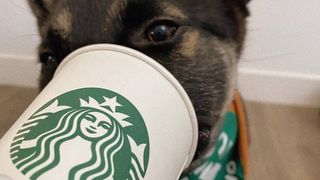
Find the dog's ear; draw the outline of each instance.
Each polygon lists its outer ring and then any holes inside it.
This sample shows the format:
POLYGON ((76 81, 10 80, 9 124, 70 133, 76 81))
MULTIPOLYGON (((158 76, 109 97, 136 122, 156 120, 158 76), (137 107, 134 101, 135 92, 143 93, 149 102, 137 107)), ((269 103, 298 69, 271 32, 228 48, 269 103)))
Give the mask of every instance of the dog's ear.
POLYGON ((28 0, 29 4, 30 5, 33 12, 36 16, 38 19, 39 23, 40 23, 45 20, 48 16, 51 9, 53 5, 55 0, 28 0))
POLYGON ((248 15, 249 17, 250 13, 248 9, 248 3, 252 0, 242 0, 242 9, 247 17, 248 15))
POLYGON ((252 0, 225 0, 229 3, 236 9, 237 9, 246 17, 250 15, 248 8, 248 3, 252 0))

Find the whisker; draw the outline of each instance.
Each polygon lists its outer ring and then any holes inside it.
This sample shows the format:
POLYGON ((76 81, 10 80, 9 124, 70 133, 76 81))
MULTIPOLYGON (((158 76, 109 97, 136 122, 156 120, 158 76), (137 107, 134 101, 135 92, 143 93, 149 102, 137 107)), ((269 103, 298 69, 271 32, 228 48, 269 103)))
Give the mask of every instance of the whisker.
MULTIPOLYGON (((27 8, 23 6, 17 4, 13 1, 9 1, 12 5, 26 12, 30 12, 31 11, 27 8)), ((19 2, 20 2, 20 1, 19 0, 19 2)))
POLYGON ((37 34, 22 34, 24 35, 20 35, 15 38, 31 37, 40 36, 37 34))
POLYGON ((23 35, 19 35, 9 39, 8 41, 15 41, 19 39, 25 39, 29 38, 38 37, 38 34, 27 34, 23 35))
POLYGON ((273 59, 282 57, 287 56, 293 54, 291 53, 282 53, 284 54, 273 55, 267 56, 260 58, 249 59, 249 58, 244 57, 243 56, 239 62, 242 63, 246 63, 265 61, 271 60, 273 59))

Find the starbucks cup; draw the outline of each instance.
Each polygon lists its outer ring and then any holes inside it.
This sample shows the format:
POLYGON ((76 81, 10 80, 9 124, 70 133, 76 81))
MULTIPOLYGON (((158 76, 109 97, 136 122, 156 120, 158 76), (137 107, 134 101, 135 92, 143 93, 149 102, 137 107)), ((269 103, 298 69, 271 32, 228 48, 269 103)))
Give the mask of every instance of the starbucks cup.
POLYGON ((181 173, 192 161, 197 146, 197 125, 196 116, 192 104, 183 88, 173 76, 163 67, 154 60, 141 53, 131 49, 119 46, 106 44, 85 47, 74 52, 65 59, 58 68, 52 80, 10 129, 0 141, 0 178, 13 180, 36 179, 46 180, 55 179, 106 179, 125 180, 144 179, 153 180, 160 179, 171 180, 178 179, 181 173))

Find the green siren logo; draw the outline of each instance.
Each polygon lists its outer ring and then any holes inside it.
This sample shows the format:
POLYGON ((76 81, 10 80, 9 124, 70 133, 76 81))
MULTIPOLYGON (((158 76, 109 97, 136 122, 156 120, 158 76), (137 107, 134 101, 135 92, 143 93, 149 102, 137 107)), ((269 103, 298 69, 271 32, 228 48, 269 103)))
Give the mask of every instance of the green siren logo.
POLYGON ((37 179, 67 179, 73 180, 84 179, 105 179, 126 180, 143 179, 147 170, 149 158, 149 151, 150 147, 147 129, 143 119, 137 109, 127 99, 116 93, 108 90, 95 88, 85 88, 66 93, 52 100, 41 108, 28 119, 18 132, 11 145, 11 158, 13 163, 19 171, 32 180, 37 179))

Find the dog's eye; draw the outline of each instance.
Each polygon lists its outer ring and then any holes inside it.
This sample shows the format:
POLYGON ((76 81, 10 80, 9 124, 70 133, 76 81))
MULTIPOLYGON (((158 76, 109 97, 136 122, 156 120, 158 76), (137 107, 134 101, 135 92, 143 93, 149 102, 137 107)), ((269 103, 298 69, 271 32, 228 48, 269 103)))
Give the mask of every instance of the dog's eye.
POLYGON ((171 21, 166 21, 166 20, 164 21, 160 21, 153 23, 147 28, 146 33, 146 38, 150 41, 154 42, 158 42, 165 41, 171 39, 174 35, 178 28, 178 25, 175 23, 171 21))
POLYGON ((57 59, 54 53, 50 52, 43 52, 45 53, 41 53, 40 56, 40 60, 43 64, 48 65, 55 64, 57 63, 57 59))

